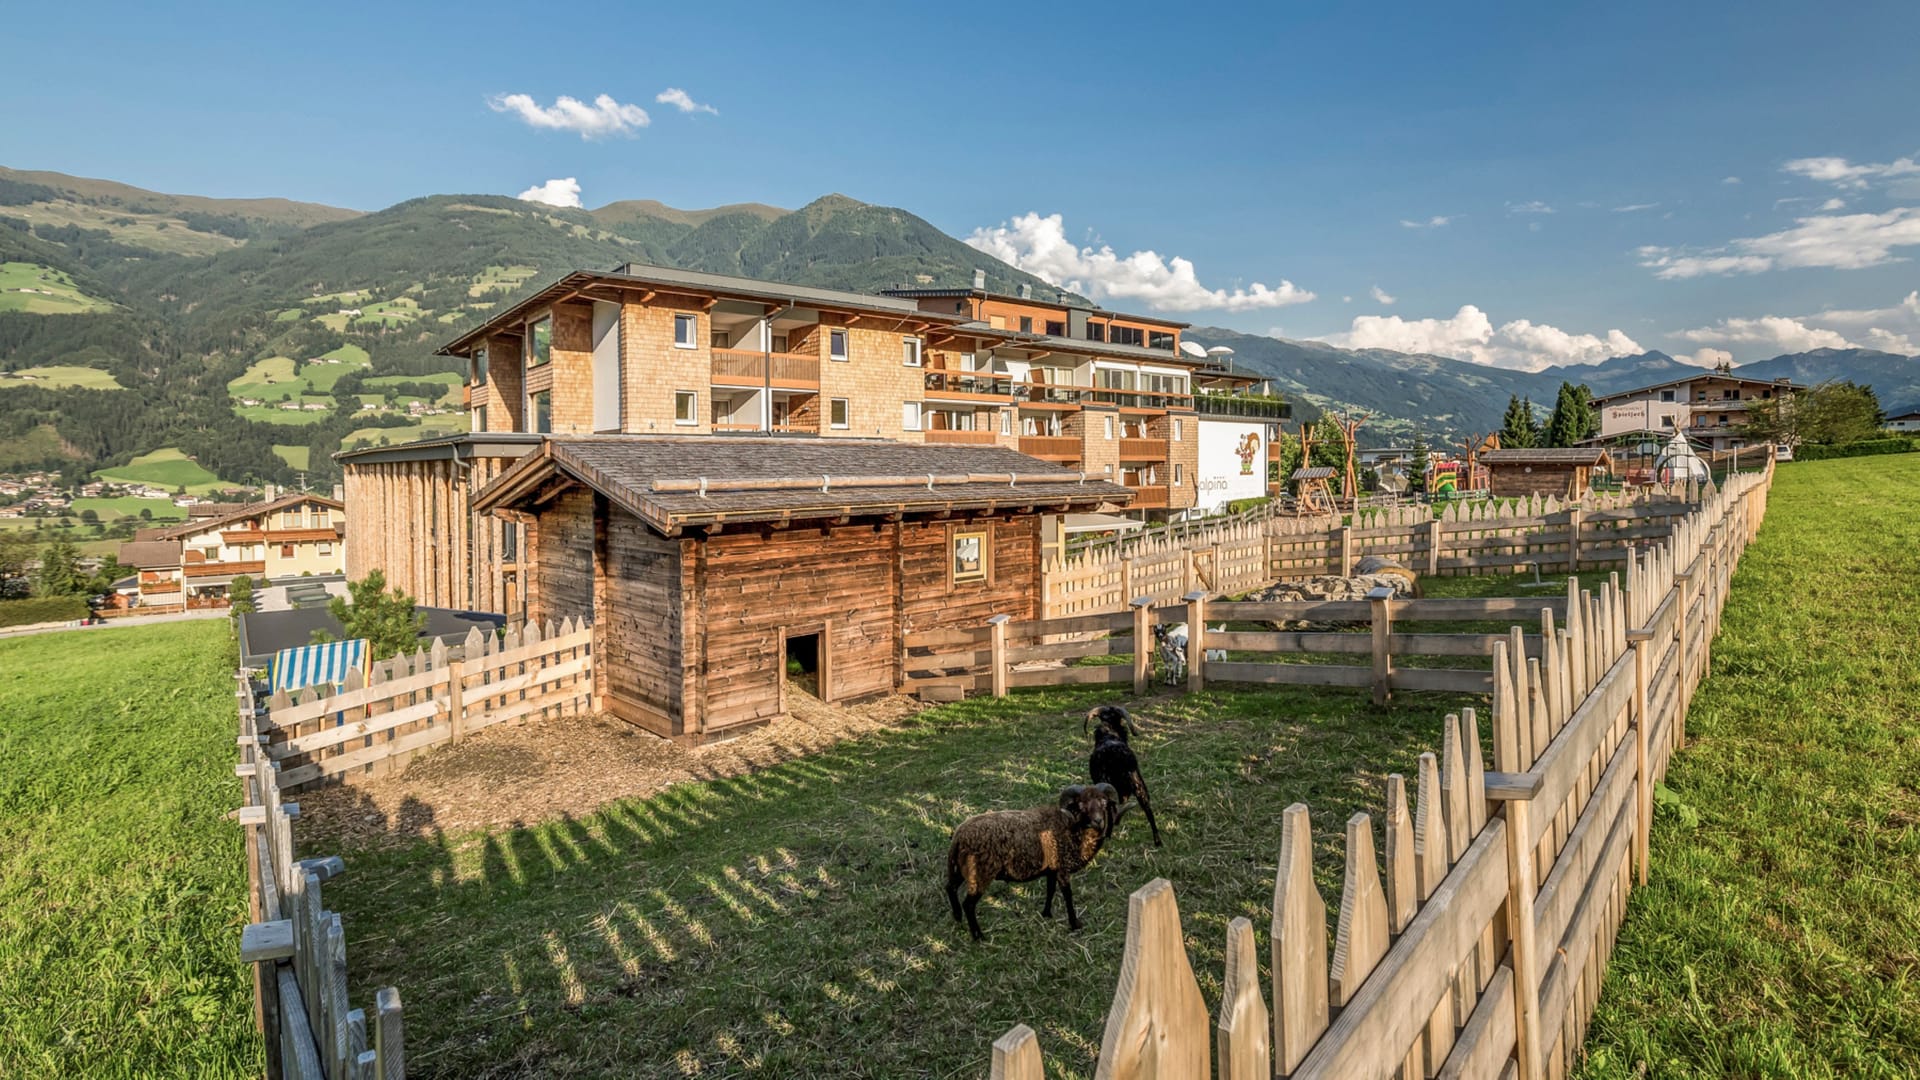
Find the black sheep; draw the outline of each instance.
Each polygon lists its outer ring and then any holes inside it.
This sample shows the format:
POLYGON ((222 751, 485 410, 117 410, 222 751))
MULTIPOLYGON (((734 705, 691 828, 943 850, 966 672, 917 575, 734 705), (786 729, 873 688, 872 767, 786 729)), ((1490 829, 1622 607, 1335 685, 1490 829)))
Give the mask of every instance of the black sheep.
POLYGON ((1109 784, 1117 791, 1123 804, 1129 797, 1137 800, 1149 823, 1155 845, 1163 847, 1151 807, 1148 790, 1140 771, 1139 763, 1129 744, 1130 715, 1124 707, 1108 705, 1090 710, 1083 722, 1083 733, 1090 721, 1099 724, 1093 731, 1094 745, 1089 760, 1089 775, 1096 784, 1109 784))
POLYGON ((976 914, 977 903, 992 881, 1026 882, 1045 875, 1047 892, 1042 914, 1050 918, 1056 885, 1065 900, 1071 930, 1080 928, 1069 879, 1093 860, 1110 834, 1119 811, 1119 794, 1109 785, 1073 786, 1061 790, 1056 804, 1021 810, 987 812, 971 817, 955 829, 949 851, 946 889, 955 922, 965 918, 974 939, 984 939, 976 914), (964 905, 959 895, 963 884, 967 893, 964 905))

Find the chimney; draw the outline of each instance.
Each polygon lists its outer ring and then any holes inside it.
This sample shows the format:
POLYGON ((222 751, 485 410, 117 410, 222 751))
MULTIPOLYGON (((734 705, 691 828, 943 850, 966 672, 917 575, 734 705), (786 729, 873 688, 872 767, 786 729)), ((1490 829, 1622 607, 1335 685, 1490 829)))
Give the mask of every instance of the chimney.
POLYGON ((336 483, 331 486, 331 496, 334 501, 344 501, 344 489, 343 484, 336 483))
POLYGON ((277 489, 275 484, 269 482, 264 485, 264 499, 269 502, 273 501, 277 496, 277 489))
POLYGON ((1018 284, 1017 293, 1020 299, 1029 300, 1032 298, 1032 288, 1030 283, 1023 283, 1018 284))
POLYGON ((973 281, 972 288, 977 291, 984 291, 986 287, 986 273, 984 269, 976 268, 973 272, 973 281))

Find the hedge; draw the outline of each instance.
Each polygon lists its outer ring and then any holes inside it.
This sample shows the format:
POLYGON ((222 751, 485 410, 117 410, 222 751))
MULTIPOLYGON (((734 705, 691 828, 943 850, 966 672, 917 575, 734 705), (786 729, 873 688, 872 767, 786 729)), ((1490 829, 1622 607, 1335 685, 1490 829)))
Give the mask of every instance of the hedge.
POLYGON ((1920 451, 1920 440, 1900 437, 1865 440, 1830 446, 1805 444, 1795 447, 1794 460, 1823 460, 1837 458, 1904 453, 1920 451))
POLYGON ((76 621, 88 617, 90 610, 85 598, 78 596, 55 596, 15 600, 0 601, 0 627, 16 626, 50 622, 76 621))

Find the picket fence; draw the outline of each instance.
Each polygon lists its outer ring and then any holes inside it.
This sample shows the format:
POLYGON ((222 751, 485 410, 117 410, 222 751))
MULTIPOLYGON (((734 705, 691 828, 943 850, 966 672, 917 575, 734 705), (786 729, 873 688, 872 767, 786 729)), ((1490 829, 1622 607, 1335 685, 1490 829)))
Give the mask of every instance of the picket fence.
MULTIPOLYGON (((1314 835, 1304 803, 1284 811, 1268 939, 1271 998, 1261 992, 1253 924, 1243 916, 1228 924, 1220 1008, 1211 1022, 1188 957, 1173 886, 1158 878, 1130 897, 1127 938, 1095 1076, 1160 1080, 1371 1077, 1561 1078, 1574 1068, 1631 887, 1647 882, 1653 786, 1683 741, 1686 709, 1707 668, 1734 565, 1762 522, 1772 468, 1706 493, 1665 539, 1633 555, 1595 589, 1569 585, 1563 612, 1541 611, 1536 655, 1519 625, 1492 648, 1494 769, 1485 768, 1477 710, 1447 715, 1439 752, 1420 755, 1411 805, 1404 775, 1386 778, 1382 860, 1371 816, 1361 812, 1345 822, 1345 871, 1332 942, 1327 939, 1326 902, 1313 881, 1314 835)), ((1036 1033, 1020 1024, 991 1044, 990 1069, 995 1080, 1041 1080, 1044 1062, 1036 1033)))
POLYGON ((1594 494, 1574 503, 1551 497, 1450 502, 1438 515, 1426 504, 1362 510, 1347 516, 1241 516, 1216 525, 1158 532, 1144 540, 1090 550, 1043 565, 1042 618, 1122 612, 1143 596, 1165 605, 1199 589, 1218 595, 1247 592, 1281 580, 1350 573, 1357 561, 1371 555, 1388 557, 1428 576, 1467 575, 1535 566, 1542 572, 1571 573, 1623 565, 1636 544, 1668 534, 1673 520, 1697 507, 1705 492, 1698 485, 1641 488, 1630 494, 1594 494))
POLYGON ((243 785, 242 806, 237 816, 245 831, 250 924, 241 931, 240 957, 254 969, 256 1023, 265 1038, 268 1080, 399 1080, 405 1075, 402 1007, 398 991, 390 986, 376 991, 373 1018, 348 1003, 345 937, 340 915, 326 909, 321 891, 345 872, 339 857, 295 859, 292 829, 299 805, 282 801, 281 769, 271 758, 244 672, 238 692, 240 763, 234 768, 243 785))
POLYGON ((281 788, 290 792, 319 781, 385 774, 404 765, 416 753, 502 722, 585 714, 592 710, 594 681, 592 630, 577 618, 542 628, 536 623, 500 636, 473 630, 453 650, 436 640, 432 648, 351 671, 340 694, 315 689, 292 696, 278 692, 269 702, 267 753, 281 768, 281 788))

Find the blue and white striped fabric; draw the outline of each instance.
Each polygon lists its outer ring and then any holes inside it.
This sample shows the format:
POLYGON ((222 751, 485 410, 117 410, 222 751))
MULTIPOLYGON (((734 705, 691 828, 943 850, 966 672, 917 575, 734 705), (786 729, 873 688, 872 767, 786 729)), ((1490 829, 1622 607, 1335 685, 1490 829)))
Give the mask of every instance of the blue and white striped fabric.
POLYGON ((344 681, 349 670, 363 666, 368 643, 365 638, 283 649, 275 654, 271 671, 271 689, 274 693, 284 690, 289 692, 325 683, 338 685, 344 681))

